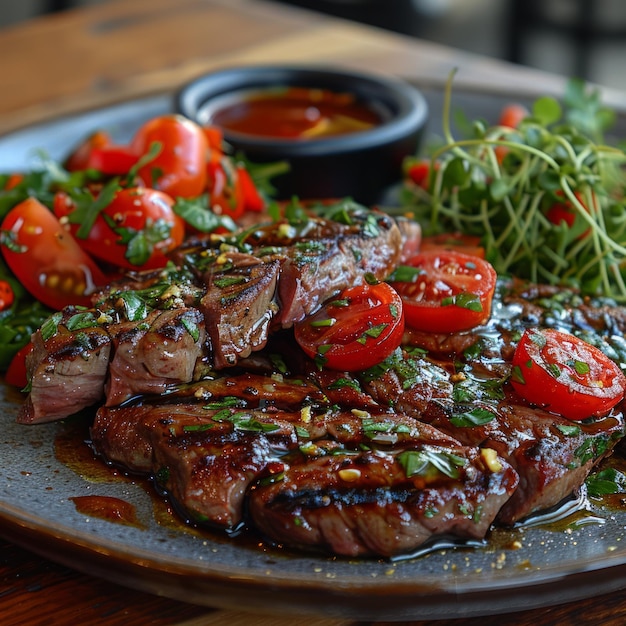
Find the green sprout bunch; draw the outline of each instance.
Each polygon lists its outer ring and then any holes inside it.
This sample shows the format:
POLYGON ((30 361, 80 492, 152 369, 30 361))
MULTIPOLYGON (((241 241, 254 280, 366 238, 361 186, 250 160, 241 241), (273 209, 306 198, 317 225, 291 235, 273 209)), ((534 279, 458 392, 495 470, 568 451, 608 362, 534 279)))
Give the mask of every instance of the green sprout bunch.
POLYGON ((421 185, 407 180, 403 193, 403 207, 420 222, 426 234, 457 233, 479 237, 487 258, 501 275, 513 275, 536 282, 567 285, 577 288, 584 294, 610 297, 619 302, 626 302, 626 209, 624 197, 626 182, 626 154, 623 148, 605 143, 604 134, 614 118, 614 113, 602 107, 597 92, 589 93, 581 81, 569 81, 563 105, 551 97, 540 97, 516 126, 490 125, 482 121, 472 122, 468 138, 454 139, 450 126, 451 76, 446 91, 443 128, 444 144, 433 149, 427 164, 428 175, 421 185))

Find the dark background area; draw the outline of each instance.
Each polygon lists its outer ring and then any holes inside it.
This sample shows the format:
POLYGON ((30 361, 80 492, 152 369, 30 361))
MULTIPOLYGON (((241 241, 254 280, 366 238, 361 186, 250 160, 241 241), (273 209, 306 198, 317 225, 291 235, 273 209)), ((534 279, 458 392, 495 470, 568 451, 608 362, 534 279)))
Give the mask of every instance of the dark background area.
MULTIPOLYGON (((626 90, 626 0, 271 0, 276 3, 295 6, 360 22, 479 54, 509 61, 568 76, 575 76, 609 87, 626 90)), ((0 29, 39 14, 69 9, 84 4, 97 4, 106 0, 0 0, 0 29)))

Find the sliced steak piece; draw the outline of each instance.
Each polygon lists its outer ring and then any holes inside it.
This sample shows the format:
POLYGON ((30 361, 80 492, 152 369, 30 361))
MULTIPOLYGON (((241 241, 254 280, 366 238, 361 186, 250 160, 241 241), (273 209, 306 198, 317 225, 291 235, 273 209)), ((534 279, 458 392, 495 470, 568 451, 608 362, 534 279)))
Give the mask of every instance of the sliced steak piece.
POLYGON ((279 409, 285 411, 300 411, 303 407, 328 404, 328 398, 318 387, 305 379, 289 380, 277 375, 265 375, 250 373, 236 373, 229 371, 228 375, 198 381, 191 384, 174 388, 167 393, 164 402, 184 402, 193 400, 205 403, 213 408, 228 407, 230 402, 241 407, 261 407, 279 409))
POLYGON ((73 308, 69 308, 61 314, 56 314, 46 324, 56 326, 53 330, 48 329, 45 336, 41 329, 32 335, 33 349, 27 360, 27 369, 31 387, 30 392, 18 415, 17 421, 26 424, 42 423, 64 418, 96 403, 103 398, 111 348, 111 343, 108 333, 98 325, 94 316, 73 308))
POLYGON ((442 366, 427 359, 405 355, 402 360, 393 359, 373 377, 365 378, 363 386, 381 406, 387 404, 395 410, 432 425, 466 445, 495 449, 520 474, 520 485, 498 516, 499 523, 511 524, 544 509, 555 506, 580 488, 593 466, 611 450, 624 433, 624 418, 618 410, 608 417, 578 424, 535 407, 526 406, 520 398, 510 390, 504 379, 494 376, 476 362, 477 367, 464 369, 459 374, 450 374, 442 366))
POLYGON ((206 292, 201 301, 200 307, 206 321, 207 330, 211 341, 213 365, 218 369, 235 365, 240 359, 248 356, 254 351, 259 351, 266 345, 271 325, 278 309, 276 301, 276 289, 281 263, 276 259, 263 261, 251 255, 247 255, 237 252, 219 253, 216 259, 220 260, 213 265, 211 270, 205 273, 206 292))
POLYGON ((139 323, 129 322, 119 324, 108 328, 113 340, 114 350, 109 366, 109 374, 105 389, 107 406, 116 406, 138 394, 157 394, 165 392, 171 386, 192 381, 201 360, 206 353, 204 319, 198 310, 191 308, 178 308, 164 311, 155 310, 139 323))
POLYGON ((420 418, 436 398, 446 400, 450 398, 454 388, 450 373, 442 365, 425 358, 420 354, 413 356, 402 350, 398 350, 380 365, 356 375, 363 388, 379 405, 390 407, 413 416, 420 418))
POLYGON ((286 414, 277 415, 260 410, 244 411, 237 409, 208 409, 202 403, 129 406, 99 409, 91 430, 92 443, 95 449, 110 462, 136 472, 153 475, 160 488, 166 491, 183 515, 192 521, 204 523, 227 530, 235 530, 243 520, 244 499, 249 485, 266 473, 282 467, 276 456, 296 446, 295 429, 291 422, 298 420, 299 412, 285 421, 286 414))
POLYGON ((298 548, 321 550, 350 557, 372 555, 389 557, 413 552, 433 538, 453 536, 458 539, 483 539, 497 513, 517 484, 517 474, 492 452, 487 455, 474 449, 442 448, 426 445, 416 446, 401 451, 383 454, 379 451, 347 452, 296 461, 286 466, 281 480, 269 485, 257 484, 250 494, 250 516, 255 526, 276 543, 298 548))
POLYGON ((278 286, 280 308, 279 321, 283 328, 287 328, 314 311, 325 301, 345 288, 363 283, 366 275, 372 274, 379 280, 385 280, 400 259, 402 248, 402 237, 395 221, 381 213, 370 212, 352 216, 353 222, 333 237, 299 241, 281 251, 285 257, 278 286))
POLYGON ((510 525, 541 511, 555 506, 580 489, 592 468, 603 458, 609 454, 624 433, 624 420, 621 413, 615 412, 606 417, 577 423, 533 407, 528 407, 511 397, 499 404, 495 409, 494 419, 484 424, 472 426, 455 426, 451 420, 453 413, 460 415, 464 407, 449 407, 434 419, 434 411, 429 414, 431 424, 468 445, 478 445, 493 448, 514 467, 520 476, 520 486, 503 508, 498 517, 500 523, 510 525))

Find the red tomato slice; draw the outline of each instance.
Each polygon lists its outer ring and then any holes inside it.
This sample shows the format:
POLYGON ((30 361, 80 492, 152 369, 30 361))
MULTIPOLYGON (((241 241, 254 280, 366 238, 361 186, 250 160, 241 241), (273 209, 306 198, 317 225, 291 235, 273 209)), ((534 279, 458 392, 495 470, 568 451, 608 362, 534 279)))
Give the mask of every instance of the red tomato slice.
POLYGON ((146 186, 158 189, 173 197, 197 197, 206 191, 206 164, 208 157, 208 141, 205 133, 199 125, 179 115, 166 115, 150 120, 138 130, 131 143, 131 152, 140 155, 147 155, 154 143, 160 144, 160 150, 156 157, 139 169, 138 174, 146 186))
POLYGON ((626 391, 626 378, 618 366, 597 348, 574 336, 552 329, 540 330, 530 329, 525 331, 514 354, 511 382, 517 393, 529 402, 572 420, 580 420, 605 414, 622 400, 626 391))
POLYGON ((13 386, 23 389, 27 386, 28 382, 26 362, 26 357, 33 349, 33 344, 29 342, 17 352, 9 364, 5 374, 5 382, 13 386))
POLYGON ((95 263, 64 228, 50 210, 34 198, 28 198, 9 211, 2 223, 2 253, 11 270, 26 289, 35 297, 50 308, 59 309, 71 304, 89 306, 91 294, 95 288, 106 283, 105 276, 95 263))
POLYGON ((402 310, 402 302, 397 293, 386 283, 378 283, 373 285, 367 284, 353 287, 345 290, 333 300, 329 301, 316 312, 295 325, 295 339, 305 352, 324 366, 332 369, 344 371, 355 371, 369 368, 387 358, 400 344, 404 330, 404 322, 402 310))
MULTIPOLYGON (((183 242, 186 223, 173 211, 174 200, 167 194, 151 189, 141 187, 121 189, 116 193, 111 203, 101 211, 86 237, 77 239, 80 245, 94 257, 118 267, 130 269, 154 269, 166 266, 168 253, 183 242)), ((55 213, 60 219, 67 218, 73 235, 78 233, 82 219, 72 223, 72 214, 79 210, 65 193, 61 192, 55 195, 54 208, 55 213)))
POLYGON ((405 265, 419 269, 408 282, 392 282, 392 285, 402 298, 406 325, 420 331, 442 333, 450 333, 468 330, 486 322, 489 318, 497 275, 492 266, 484 259, 452 250, 433 249, 419 254, 406 261, 405 265))

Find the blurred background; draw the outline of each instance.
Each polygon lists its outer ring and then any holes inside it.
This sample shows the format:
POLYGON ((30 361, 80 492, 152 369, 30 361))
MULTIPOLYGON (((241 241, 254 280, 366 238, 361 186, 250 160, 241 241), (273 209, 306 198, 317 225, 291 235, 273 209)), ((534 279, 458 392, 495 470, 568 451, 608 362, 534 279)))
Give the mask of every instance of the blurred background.
MULTIPOLYGON (((626 91, 626 0, 270 0, 276 3, 296 6, 368 24, 495 58, 514 62, 567 76, 574 76, 603 85, 626 91)), ((106 0, 0 0, 0 29, 37 15, 69 9, 78 5, 102 3, 106 0)))

